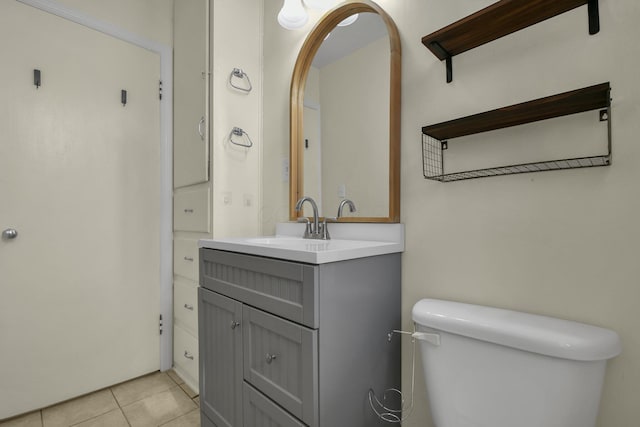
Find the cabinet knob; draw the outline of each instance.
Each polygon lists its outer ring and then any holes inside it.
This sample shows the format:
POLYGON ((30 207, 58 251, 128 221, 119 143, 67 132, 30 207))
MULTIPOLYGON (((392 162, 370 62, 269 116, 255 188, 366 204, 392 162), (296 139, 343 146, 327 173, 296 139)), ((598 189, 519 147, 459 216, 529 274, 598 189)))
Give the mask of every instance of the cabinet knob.
POLYGON ((15 239, 18 235, 17 229, 9 228, 2 231, 2 238, 5 239, 15 239))
POLYGON ((235 321, 232 321, 231 324, 231 329, 235 329, 236 327, 240 326, 240 323, 235 321))
POLYGON ((194 310, 194 306, 189 304, 186 304, 185 302, 184 307, 186 309, 192 311, 194 310))
POLYGON ((184 353, 184 357, 191 360, 194 360, 194 356, 192 354, 185 350, 184 353))
POLYGON ((275 354, 271 354, 267 353, 265 359, 267 364, 271 364, 277 357, 277 355, 275 354))

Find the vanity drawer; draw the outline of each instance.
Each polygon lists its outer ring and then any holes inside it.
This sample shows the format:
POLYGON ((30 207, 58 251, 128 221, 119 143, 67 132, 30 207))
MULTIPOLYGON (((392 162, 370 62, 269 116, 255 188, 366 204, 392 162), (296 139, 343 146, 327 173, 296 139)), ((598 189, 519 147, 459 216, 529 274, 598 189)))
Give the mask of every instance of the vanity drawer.
POLYGON ((179 275, 194 281, 198 281, 198 243, 197 239, 178 239, 174 239, 174 274, 179 275))
POLYGON ((296 419, 270 400, 260 392, 245 382, 243 386, 244 421, 245 425, 256 426, 287 427, 307 427, 302 423, 296 419))
POLYGON ((173 354, 175 369, 184 380, 187 385, 195 390, 198 390, 199 355, 198 350, 198 341, 185 330, 177 325, 174 326, 174 349, 173 354))
POLYGON ((198 336, 198 325, 197 286, 177 278, 174 282, 174 315, 176 322, 194 336, 198 336))
POLYGON ((209 190, 206 186, 200 189, 183 191, 179 190, 174 193, 174 231, 210 232, 209 209, 209 190))
POLYGON ((294 323, 244 305, 242 310, 243 320, 243 347, 244 379, 292 414, 310 426, 314 427, 318 425, 318 368, 317 331, 294 323))
POLYGON ((255 256, 202 248, 200 254, 201 259, 200 284, 206 288, 274 314, 312 328, 318 328, 318 266, 255 256))

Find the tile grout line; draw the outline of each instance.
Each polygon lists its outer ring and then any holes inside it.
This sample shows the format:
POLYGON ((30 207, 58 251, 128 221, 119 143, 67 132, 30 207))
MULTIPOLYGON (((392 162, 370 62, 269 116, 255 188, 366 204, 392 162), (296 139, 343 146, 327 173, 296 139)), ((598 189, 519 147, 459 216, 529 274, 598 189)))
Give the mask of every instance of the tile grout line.
POLYGON ((115 408, 101 414, 96 415, 87 419, 71 424, 67 427, 73 427, 92 420, 96 419, 105 415, 116 410, 116 408, 115 408))
POLYGON ((191 413, 192 412, 198 411, 199 413, 199 408, 194 408, 194 409, 176 417, 169 420, 162 424, 157 427, 161 427, 164 426, 169 423, 179 418, 183 417, 191 413))
MULTIPOLYGON (((110 409, 105 412, 92 416, 88 418, 68 425, 68 427, 73 427, 88 421, 95 419, 115 410, 116 409, 110 409)), ((64 402, 61 402, 61 404, 64 403, 76 401, 81 398, 101 392, 107 390, 107 387, 99 390, 74 398, 68 400, 64 402)), ((60 405, 58 404, 45 408, 40 410, 42 426, 44 427, 44 409, 51 408, 60 405)), ((114 398, 114 399, 118 405, 117 400, 109 388, 109 390, 114 398)))
MULTIPOLYGON (((115 386, 109 387, 109 389, 114 397, 119 407, 122 408, 112 389, 117 386, 121 385, 146 377, 157 374, 155 372, 150 374, 117 384, 115 386)), ((167 374, 171 381, 175 384, 166 389, 158 391, 152 394, 156 394, 173 389, 175 386, 179 387, 171 377, 167 374)), ((145 399, 151 395, 147 395, 149 396, 142 397, 127 403, 127 404, 123 406, 129 406, 140 401, 145 399)), ((163 373, 158 371, 156 372, 163 373)))
POLYGON ((131 424, 128 419, 123 409, 118 400, 113 392, 112 388, 110 386, 109 390, 112 395, 118 406, 118 407, 123 415, 124 418, 128 425, 131 427, 131 424))

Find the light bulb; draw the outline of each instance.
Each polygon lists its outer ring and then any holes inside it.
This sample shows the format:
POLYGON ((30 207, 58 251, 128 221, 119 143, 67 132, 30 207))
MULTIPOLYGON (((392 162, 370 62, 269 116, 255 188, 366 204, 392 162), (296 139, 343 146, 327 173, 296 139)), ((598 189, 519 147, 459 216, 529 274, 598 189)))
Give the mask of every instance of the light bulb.
POLYGON ((333 7, 340 0, 303 0, 304 5, 308 8, 312 9, 323 10, 327 10, 333 7))
POLYGON ((280 25, 286 29, 292 30, 301 28, 308 22, 308 16, 302 4, 302 0, 284 0, 283 6, 278 14, 277 19, 280 25))
POLYGON ((359 15, 360 14, 355 14, 351 16, 350 16, 339 23, 336 25, 342 27, 347 26, 352 24, 358 19, 359 15))

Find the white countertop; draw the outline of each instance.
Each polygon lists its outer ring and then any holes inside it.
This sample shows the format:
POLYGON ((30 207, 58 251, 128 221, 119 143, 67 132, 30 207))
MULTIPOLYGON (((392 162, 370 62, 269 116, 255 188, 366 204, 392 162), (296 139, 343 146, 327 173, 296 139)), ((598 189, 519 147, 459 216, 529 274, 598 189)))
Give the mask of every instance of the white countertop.
POLYGON ((400 252, 404 252, 404 226, 400 224, 362 224, 346 223, 330 224, 329 228, 332 238, 329 240, 303 239, 304 224, 292 223, 281 223, 276 226, 276 236, 247 237, 204 239, 199 240, 199 247, 229 251, 248 254, 316 264, 320 264, 352 259, 400 252))

